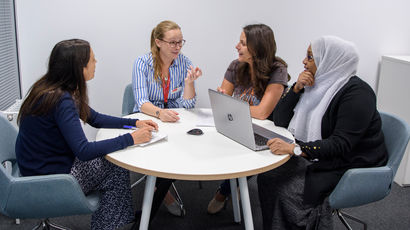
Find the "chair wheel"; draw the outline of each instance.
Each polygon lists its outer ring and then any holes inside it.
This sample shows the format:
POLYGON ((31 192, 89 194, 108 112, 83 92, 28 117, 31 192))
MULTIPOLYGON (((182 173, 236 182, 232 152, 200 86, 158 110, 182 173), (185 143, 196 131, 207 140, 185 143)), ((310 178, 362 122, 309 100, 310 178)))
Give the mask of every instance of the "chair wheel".
POLYGON ((181 205, 180 208, 181 209, 181 213, 180 217, 184 217, 186 215, 186 211, 184 207, 181 205))

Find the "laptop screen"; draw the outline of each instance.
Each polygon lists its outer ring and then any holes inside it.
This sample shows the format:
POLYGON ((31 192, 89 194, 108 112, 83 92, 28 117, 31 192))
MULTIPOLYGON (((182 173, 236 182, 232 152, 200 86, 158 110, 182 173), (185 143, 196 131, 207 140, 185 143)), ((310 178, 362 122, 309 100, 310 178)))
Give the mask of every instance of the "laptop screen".
POLYGON ((259 148, 267 149, 266 144, 262 147, 256 145, 254 132, 269 139, 274 137, 278 137, 292 144, 293 141, 283 136, 265 128, 261 127, 255 130, 252 121, 249 104, 246 102, 228 95, 209 89, 209 95, 214 118, 215 126, 218 132, 253 150, 260 150, 259 148))

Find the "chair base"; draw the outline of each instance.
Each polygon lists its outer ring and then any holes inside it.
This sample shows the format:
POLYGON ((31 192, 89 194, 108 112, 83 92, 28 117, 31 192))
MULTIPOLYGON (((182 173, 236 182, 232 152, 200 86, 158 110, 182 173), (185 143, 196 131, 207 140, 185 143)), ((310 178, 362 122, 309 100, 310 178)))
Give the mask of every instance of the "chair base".
POLYGON ((61 230, 70 230, 69 228, 53 223, 48 219, 44 219, 46 220, 42 220, 41 223, 40 223, 33 228, 32 230, 39 230, 37 229, 50 230, 54 229, 61 230))
POLYGON ((351 226, 348 224, 345 218, 345 217, 362 224, 364 230, 367 230, 367 223, 359 219, 358 218, 341 211, 342 210, 336 209, 335 211, 341 221, 348 230, 352 230, 351 226))
POLYGON ((181 211, 181 215, 180 216, 182 217, 186 215, 186 210, 185 210, 183 202, 173 182, 172 184, 171 184, 176 196, 175 197, 176 200, 178 204, 181 211))

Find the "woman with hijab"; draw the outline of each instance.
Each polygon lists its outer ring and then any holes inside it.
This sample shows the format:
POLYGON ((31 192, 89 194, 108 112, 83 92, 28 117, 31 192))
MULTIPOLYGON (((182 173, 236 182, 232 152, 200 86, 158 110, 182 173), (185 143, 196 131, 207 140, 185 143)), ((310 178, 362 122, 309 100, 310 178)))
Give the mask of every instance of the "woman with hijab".
POLYGON ((375 167, 385 165, 388 156, 381 127, 381 119, 376 107, 376 97, 371 87, 365 82, 355 75, 359 59, 355 46, 351 43, 334 36, 326 36, 313 41, 307 51, 307 55, 303 61, 305 69, 299 76, 297 82, 287 90, 276 107, 273 116, 273 120, 277 126, 287 127, 296 139, 296 144, 290 144, 275 138, 268 141, 268 145, 273 154, 288 154, 292 155, 291 159, 280 168, 258 175, 258 189, 262 212, 264 229, 332 229, 332 222, 331 209, 328 202, 328 197, 346 170, 352 168, 375 167))

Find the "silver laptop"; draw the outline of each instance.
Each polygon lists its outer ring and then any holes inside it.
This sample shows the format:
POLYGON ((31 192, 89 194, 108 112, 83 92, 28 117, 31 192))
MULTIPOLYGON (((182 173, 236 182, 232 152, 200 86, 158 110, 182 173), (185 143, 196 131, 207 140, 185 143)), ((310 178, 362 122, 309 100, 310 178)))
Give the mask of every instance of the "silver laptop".
POLYGON ((255 151, 267 149, 269 148, 266 144, 268 140, 277 137, 289 143, 293 143, 293 140, 255 124, 252 123, 249 104, 244 101, 216 91, 211 89, 208 90, 214 119, 215 126, 218 132, 239 143, 255 151))

